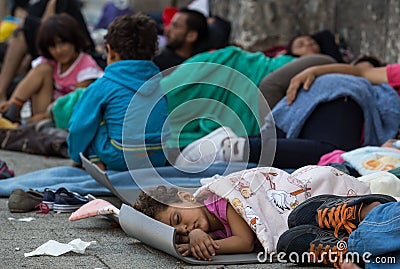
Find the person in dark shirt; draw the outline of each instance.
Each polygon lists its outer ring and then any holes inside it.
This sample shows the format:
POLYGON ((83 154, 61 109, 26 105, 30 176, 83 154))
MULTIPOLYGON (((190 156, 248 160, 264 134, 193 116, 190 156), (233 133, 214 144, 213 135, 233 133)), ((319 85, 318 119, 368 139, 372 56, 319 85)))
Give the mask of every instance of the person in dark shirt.
POLYGON ((196 54, 207 50, 207 44, 208 28, 207 21, 204 15, 197 11, 184 8, 178 11, 173 17, 171 22, 166 29, 165 35, 167 39, 166 48, 161 51, 154 59, 155 63, 160 69, 162 71, 180 64, 185 60, 196 54))

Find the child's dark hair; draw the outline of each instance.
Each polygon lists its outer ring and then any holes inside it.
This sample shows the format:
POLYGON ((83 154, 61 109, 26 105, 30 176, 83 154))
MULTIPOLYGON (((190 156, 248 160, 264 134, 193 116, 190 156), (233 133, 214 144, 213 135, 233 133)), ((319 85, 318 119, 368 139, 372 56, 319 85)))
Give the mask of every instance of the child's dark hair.
POLYGON ((108 32, 104 38, 106 44, 109 44, 112 49, 119 54, 122 60, 151 60, 154 56, 157 50, 158 45, 157 40, 157 26, 154 20, 146 15, 140 13, 133 15, 125 15, 117 18, 108 26, 108 32))
POLYGON ((373 55, 363 54, 361 54, 355 59, 351 62, 352 65, 356 65, 362 62, 368 62, 374 67, 383 67, 387 64, 377 57, 373 55))
POLYGON ((83 33, 80 29, 78 22, 71 16, 65 13, 61 13, 53 16, 44 21, 40 26, 38 30, 37 37, 37 47, 41 55, 49 59, 53 59, 53 57, 49 51, 48 48, 55 45, 55 38, 60 38, 62 42, 70 43, 74 45, 76 51, 79 52, 90 46, 89 41, 85 37, 83 33))
POLYGON ((182 202, 178 195, 178 189, 174 187, 170 188, 166 188, 165 186, 159 186, 144 192, 143 190, 139 196, 139 197, 133 205, 133 209, 134 208, 139 211, 152 218, 155 218, 156 213, 166 210, 170 203, 175 203, 182 202))

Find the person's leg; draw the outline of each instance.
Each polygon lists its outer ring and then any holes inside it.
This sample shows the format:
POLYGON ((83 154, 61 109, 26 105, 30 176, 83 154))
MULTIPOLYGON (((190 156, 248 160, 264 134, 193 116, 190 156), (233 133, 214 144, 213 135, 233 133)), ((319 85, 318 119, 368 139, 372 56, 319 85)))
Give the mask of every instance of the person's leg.
POLYGON ((265 77, 261 82, 259 86, 261 92, 268 104, 270 109, 271 109, 286 95, 286 91, 290 83, 291 78, 295 76, 296 74, 309 67, 319 65, 334 63, 337 62, 329 56, 320 54, 316 54, 314 55, 304 56, 280 68, 274 72, 265 77))
POLYGON ((31 94, 32 98, 32 114, 35 115, 41 113, 46 113, 48 107, 52 101, 54 88, 53 85, 53 70, 52 66, 48 63, 42 63, 34 69, 34 75, 29 82, 25 81, 26 85, 24 85, 28 91, 25 96, 31 94), (28 86, 31 85, 32 89, 29 93, 28 86), (37 91, 34 92, 33 90, 35 87, 39 87, 37 91), (30 82, 33 84, 27 84, 30 82))
MULTIPOLYGON (((400 246, 398 239, 400 231, 400 215, 399 211, 400 205, 393 197, 380 194, 371 194, 359 196, 338 196, 329 194, 314 196, 304 201, 292 211, 288 217, 288 230, 280 236, 277 246, 277 252, 282 251, 287 254, 295 252, 301 255, 306 252, 313 252, 318 258, 327 257, 339 258, 334 260, 329 258, 328 262, 340 266, 345 259, 349 259, 352 263, 365 264, 367 268, 376 268, 378 261, 382 264, 392 262, 384 268, 393 268, 393 262, 399 262, 400 246), (377 259, 379 255, 385 255, 383 259, 377 259), (388 260, 389 257, 396 257, 397 260, 388 260), (338 251, 342 253, 337 257, 338 251)), ((344 268, 358 268, 347 264, 344 268)), ((307 262, 303 260, 298 263, 307 262)))
POLYGON ((299 138, 318 141, 332 145, 336 149, 340 149, 346 151, 352 150, 359 147, 361 144, 363 125, 363 112, 360 106, 350 98, 346 97, 343 97, 327 103, 320 104, 309 117, 305 123, 299 135, 299 138))
POLYGON ((18 31, 15 36, 11 37, 5 54, 3 64, 0 75, 0 102, 6 100, 6 96, 7 90, 13 80, 22 60, 27 52, 27 47, 24 35, 22 31, 18 31))
POLYGON ((393 202, 391 203, 386 203, 375 207, 368 213, 363 221, 359 224, 358 228, 351 233, 348 240, 348 247, 349 251, 361 254, 368 252, 374 257, 385 255, 390 253, 397 257, 397 263, 400 263, 400 238, 400 202, 393 202))
MULTIPOLYGON (((267 135, 263 135, 263 144, 262 151, 266 150, 271 151, 276 144, 275 158, 273 162, 273 166, 279 168, 297 168, 311 164, 317 164, 321 156, 335 149, 341 149, 346 151, 351 150, 360 146, 363 126, 363 113, 360 107, 355 102, 348 98, 342 98, 331 102, 320 104, 312 113, 305 123, 300 133, 298 138, 292 138, 288 139, 277 134, 277 139, 272 139, 267 135)), ((265 160, 261 159, 260 163, 264 164, 265 160)))
POLYGON ((52 68, 49 63, 42 63, 30 71, 27 75, 17 86, 10 99, 8 108, 8 110, 6 106, 1 108, 8 111, 3 116, 12 121, 18 121, 19 117, 20 110, 24 102, 31 98, 32 98, 32 111, 33 115, 46 112, 48 106, 51 102, 53 89, 52 68))

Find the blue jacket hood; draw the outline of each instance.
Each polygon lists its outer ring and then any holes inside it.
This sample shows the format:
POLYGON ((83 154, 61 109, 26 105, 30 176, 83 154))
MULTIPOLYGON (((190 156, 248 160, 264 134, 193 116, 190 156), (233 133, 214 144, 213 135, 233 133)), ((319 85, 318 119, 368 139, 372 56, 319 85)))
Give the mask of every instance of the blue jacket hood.
POLYGON ((120 60, 122 61, 115 62, 107 66, 105 70, 104 77, 131 90, 136 93, 146 96, 150 95, 159 88, 159 81, 161 78, 161 74, 159 69, 153 62, 146 60, 120 60), (152 87, 153 82, 157 82, 156 87, 152 87), (136 75, 140 72, 141 76, 136 75))

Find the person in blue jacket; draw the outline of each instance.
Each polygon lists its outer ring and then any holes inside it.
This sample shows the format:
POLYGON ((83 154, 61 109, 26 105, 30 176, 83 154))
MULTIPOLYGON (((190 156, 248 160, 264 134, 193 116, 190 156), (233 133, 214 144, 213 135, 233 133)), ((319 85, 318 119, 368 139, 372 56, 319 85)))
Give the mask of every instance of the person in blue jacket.
POLYGON ((86 89, 74 108, 69 124, 68 148, 70 157, 76 166, 81 165, 80 152, 103 169, 123 171, 128 169, 153 166, 162 166, 166 164, 166 159, 163 148, 164 135, 168 135, 168 127, 163 131, 164 126, 168 115, 166 98, 159 84, 161 77, 159 69, 152 61, 157 48, 157 30, 156 23, 148 16, 141 14, 125 15, 118 18, 109 25, 107 34, 104 38, 107 51, 107 65, 103 77, 99 78, 86 89))

